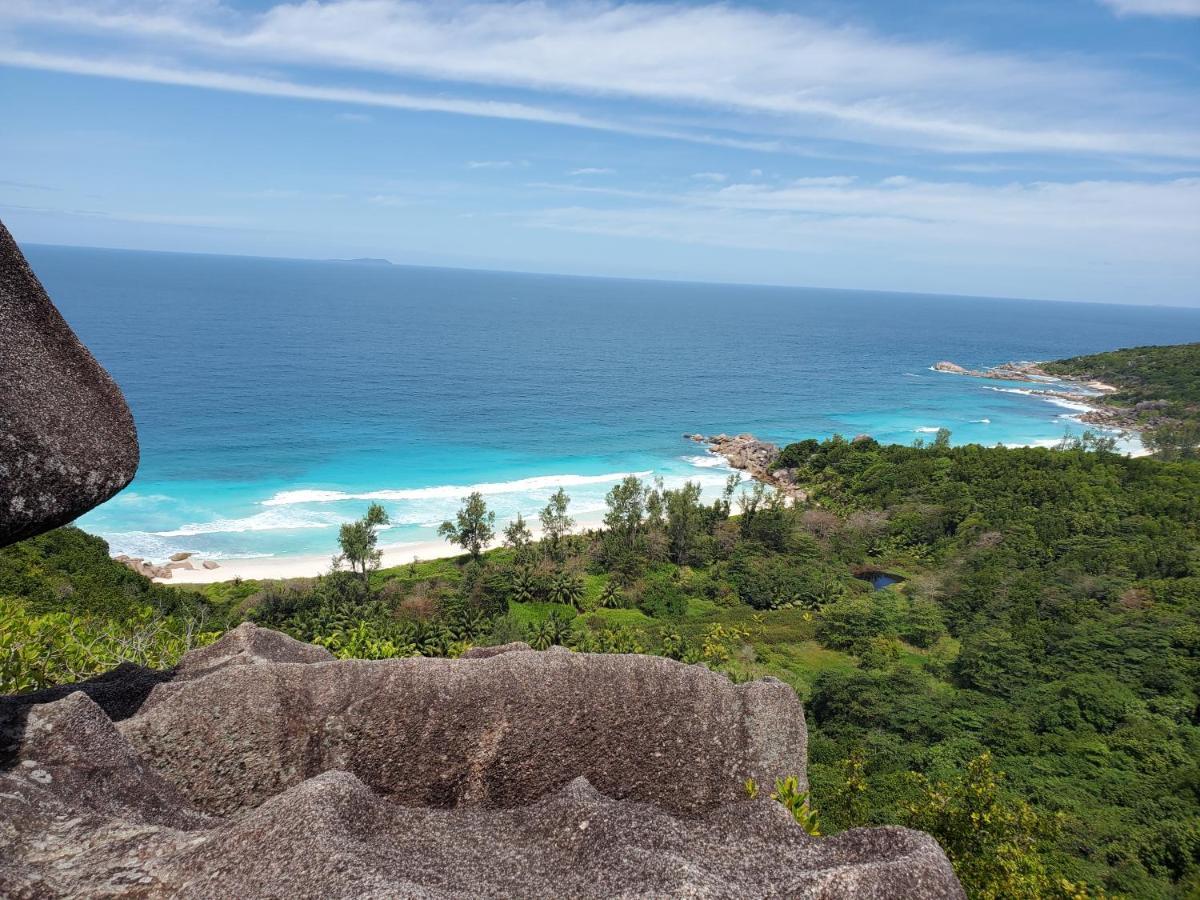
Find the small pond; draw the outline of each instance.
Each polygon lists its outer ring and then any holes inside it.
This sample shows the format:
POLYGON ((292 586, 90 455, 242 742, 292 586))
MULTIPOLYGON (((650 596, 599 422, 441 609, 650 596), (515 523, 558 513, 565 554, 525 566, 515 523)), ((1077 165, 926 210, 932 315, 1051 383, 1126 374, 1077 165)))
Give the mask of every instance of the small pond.
POLYGON ((891 585, 902 582, 904 579, 900 576, 885 572, 875 571, 865 571, 856 574, 856 577, 870 582, 875 590, 881 590, 891 585))

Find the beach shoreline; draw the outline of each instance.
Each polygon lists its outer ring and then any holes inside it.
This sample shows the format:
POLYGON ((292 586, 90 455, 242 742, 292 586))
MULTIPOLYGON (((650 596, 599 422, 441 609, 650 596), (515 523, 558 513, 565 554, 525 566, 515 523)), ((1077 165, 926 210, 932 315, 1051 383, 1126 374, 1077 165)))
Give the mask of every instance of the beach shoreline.
MULTIPOLYGON (((337 549, 335 543, 328 554, 312 554, 271 557, 233 558, 217 560, 219 568, 173 569, 171 578, 153 578, 156 583, 183 585, 210 584, 236 580, 279 580, 314 577, 331 572, 337 549)), ((415 558, 421 561, 452 558, 464 555, 465 550, 444 540, 426 540, 379 546, 382 556, 380 568, 391 568, 410 564, 415 558)), ((603 523, 602 516, 588 516, 576 520, 573 532, 600 527, 603 523)), ((487 549, 494 549, 502 544, 502 530, 509 522, 497 522, 495 539, 487 549)), ((528 522, 534 540, 540 538, 542 529, 528 522)))

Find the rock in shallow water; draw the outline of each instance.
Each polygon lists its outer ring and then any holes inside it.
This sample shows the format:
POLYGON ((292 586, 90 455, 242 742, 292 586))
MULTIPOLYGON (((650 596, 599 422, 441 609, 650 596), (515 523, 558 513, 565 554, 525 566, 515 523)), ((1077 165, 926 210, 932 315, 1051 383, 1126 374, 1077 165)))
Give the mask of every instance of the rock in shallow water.
POLYGON ((138 709, 115 724, 85 693, 0 699, 0 720, 8 720, 10 744, 0 779, 0 895, 41 896, 603 897, 626 896, 962 897, 945 855, 928 836, 900 828, 864 829, 821 840, 808 837, 777 803, 746 799, 740 784, 747 774, 768 785, 776 775, 805 774, 803 709, 789 687, 773 680, 737 686, 707 669, 644 656, 537 653, 519 645, 465 660, 332 661, 324 650, 245 624, 211 647, 188 655, 169 680, 154 685, 138 709))
POLYGON ((77 338, 51 302, 7 229, 0 223, 0 547, 67 523, 115 494, 132 480, 140 458, 133 418, 118 387, 77 338))

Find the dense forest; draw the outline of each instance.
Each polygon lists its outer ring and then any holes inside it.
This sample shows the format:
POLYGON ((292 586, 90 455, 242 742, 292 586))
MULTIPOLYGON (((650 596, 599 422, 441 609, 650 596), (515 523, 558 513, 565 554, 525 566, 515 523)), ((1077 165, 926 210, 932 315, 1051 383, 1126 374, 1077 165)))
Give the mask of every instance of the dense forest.
MULTIPOLYGON (((465 551, 460 557, 378 569, 377 529, 388 517, 382 506, 341 527, 342 566, 323 577, 279 582, 232 581, 191 589, 155 585, 109 559, 105 542, 70 527, 0 550, 0 694, 76 680, 128 659, 161 668, 245 618, 325 646, 340 657, 456 656, 469 646, 524 641, 541 650, 557 643, 581 652, 646 652, 706 665, 738 681, 772 674, 792 685, 805 702, 810 731, 810 830, 827 833, 862 824, 898 823, 935 834, 973 897, 1194 897, 1200 894, 1200 460, 1118 456, 1105 441, 1082 441, 1055 449, 952 446, 948 434, 914 446, 884 446, 868 438, 800 441, 783 449, 776 464, 793 469, 809 497, 794 506, 759 484, 738 486, 736 476, 718 498, 628 479, 611 490, 603 529, 575 529, 568 495, 560 490, 538 514, 539 536, 520 518, 498 534, 484 498, 473 494, 440 533, 465 551)), ((1187 406, 1195 369, 1161 376, 1184 385, 1177 397, 1156 384, 1146 391, 1187 406)), ((1088 374, 1116 382, 1113 372, 1088 362, 1088 374)))

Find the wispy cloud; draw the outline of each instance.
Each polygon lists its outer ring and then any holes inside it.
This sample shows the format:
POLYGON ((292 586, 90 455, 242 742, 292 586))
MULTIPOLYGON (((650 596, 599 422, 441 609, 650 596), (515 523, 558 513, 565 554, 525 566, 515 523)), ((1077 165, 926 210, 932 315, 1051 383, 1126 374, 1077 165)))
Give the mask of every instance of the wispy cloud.
POLYGON ((574 176, 608 175, 615 174, 615 170, 611 168, 601 167, 585 167, 569 171, 567 175, 574 176))
POLYGON ((196 228, 246 231, 259 229, 245 218, 233 216, 201 214, 98 210, 76 208, 27 206, 12 204, 3 204, 6 208, 23 212, 77 218, 107 220, 143 224, 196 228))
MULTIPOLYGON (((776 187, 756 182, 699 188, 674 194, 586 188, 586 193, 606 193, 626 204, 555 206, 527 218, 531 227, 669 242, 804 254, 829 253, 845 259, 869 259, 882 266, 890 259, 946 259, 949 266, 970 260, 1000 276, 1010 259, 1020 259, 1022 269, 1076 269, 1102 273, 1116 266, 1125 272, 1148 272, 1159 266, 1193 279, 1200 278, 1200 263, 1193 252, 1200 240, 1200 178, 1154 183, 1124 181, 1032 182, 989 186, 958 182, 931 182, 900 176, 873 183, 809 178, 776 187)), ((581 190, 563 183, 562 191, 581 190)))
POLYGON ((528 165, 527 161, 499 160, 474 160, 466 162, 466 167, 470 169, 510 169, 516 167, 523 167, 528 165))
POLYGON ((367 202, 373 205, 383 207, 402 207, 412 204, 408 198, 402 196, 390 194, 376 194, 367 198, 367 202))
MULTIPOLYGON (((187 67, 175 67, 118 59, 97 59, 0 47, 0 64, 74 74, 268 96, 377 107, 540 123, 765 152, 789 152, 792 148, 784 142, 773 139, 741 139, 692 131, 632 123, 580 114, 567 110, 514 102, 467 99, 355 88, 328 87, 295 81, 187 67)), ((4 12, 0 7, 0 23, 4 12)))
POLYGON ((690 176, 693 180, 705 182, 722 183, 728 180, 728 175, 718 172, 707 171, 694 173, 690 176))
POLYGON ((336 115, 338 120, 355 123, 368 123, 372 121, 372 117, 368 114, 355 112, 341 112, 336 115))
MULTIPOLYGON (((1142 83, 1134 75, 1069 58, 1055 59, 883 36, 864 28, 824 22, 791 13, 719 4, 692 6, 583 0, 564 5, 532 0, 450 5, 393 0, 333 0, 329 2, 281 3, 256 14, 237 13, 217 0, 150 7, 135 0, 7 0, 0 21, 119 36, 120 57, 68 59, 48 50, 6 51, 1 58, 12 64, 331 100, 493 116, 689 139, 765 141, 769 148, 785 150, 799 138, 859 141, 949 151, 1037 151, 1200 157, 1200 135, 1184 124, 1191 98, 1142 83), (738 135, 698 135, 686 129, 655 129, 627 112, 614 118, 503 101, 429 97, 264 79, 240 68, 291 64, 353 70, 573 97, 585 105, 602 96, 717 110, 738 135), (196 56, 220 63, 221 72, 201 71, 193 63, 196 56), (146 64, 142 53, 174 60, 146 64)), ((1105 0, 1120 10, 1188 14, 1198 0, 1105 0)))
POLYGON ((1119 15, 1134 15, 1160 17, 1200 17, 1200 0, 1099 0, 1106 6, 1110 8, 1119 15))

